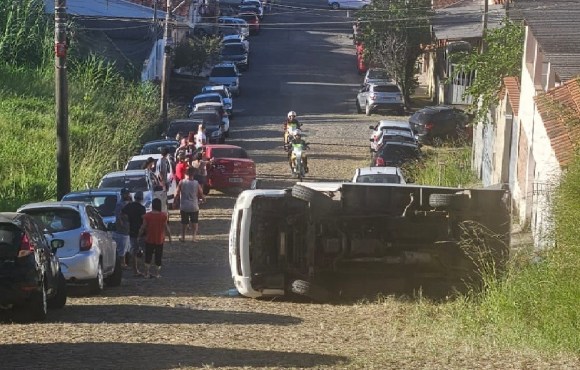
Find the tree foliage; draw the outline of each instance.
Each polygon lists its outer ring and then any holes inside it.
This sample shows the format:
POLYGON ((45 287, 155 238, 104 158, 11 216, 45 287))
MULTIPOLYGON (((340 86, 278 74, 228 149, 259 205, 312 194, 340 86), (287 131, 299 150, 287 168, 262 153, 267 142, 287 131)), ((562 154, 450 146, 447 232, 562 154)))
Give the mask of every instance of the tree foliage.
POLYGON ((361 29, 360 35, 357 41, 363 42, 365 51, 363 56, 368 63, 386 69, 401 87, 407 101, 417 85, 416 74, 416 61, 422 52, 421 45, 430 43, 430 29, 428 19, 431 13, 431 0, 374 0, 372 5, 358 12, 361 29))
POLYGON ((216 57, 221 46, 221 40, 217 37, 198 37, 193 38, 187 38, 178 45, 177 46, 175 52, 174 64, 175 68, 180 68, 185 67, 195 74, 198 74, 206 63, 216 57))
POLYGON ((476 115, 477 122, 488 122, 487 114, 490 108, 498 102, 499 98, 498 94, 501 88, 504 76, 520 76, 523 50, 524 31, 523 24, 504 19, 500 28, 489 30, 484 37, 485 50, 482 54, 475 50, 469 53, 463 52, 457 53, 451 57, 458 63, 456 74, 472 71, 476 71, 476 76, 471 86, 467 88, 465 93, 473 96, 474 100, 469 110, 476 115))
POLYGON ((42 63, 45 58, 45 52, 46 38, 49 33, 50 27, 50 21, 44 10, 44 0, 2 0, 0 3, 0 60, 13 65, 38 65, 42 63))

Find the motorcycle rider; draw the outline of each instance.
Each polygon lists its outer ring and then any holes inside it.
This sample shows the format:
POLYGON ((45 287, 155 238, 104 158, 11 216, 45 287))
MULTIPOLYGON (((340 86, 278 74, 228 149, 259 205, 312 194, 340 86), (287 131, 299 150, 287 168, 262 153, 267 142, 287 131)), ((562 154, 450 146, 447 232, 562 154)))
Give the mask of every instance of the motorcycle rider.
POLYGON ((294 111, 289 111, 287 117, 287 121, 285 121, 284 126, 284 146, 286 150, 290 141, 290 137, 293 131, 294 131, 301 128, 302 124, 300 124, 296 117, 296 112, 294 111))
MULTIPOLYGON (((294 171, 296 158, 294 154, 294 148, 301 149, 308 149, 309 147, 307 143, 303 140, 300 132, 298 131, 293 138, 290 143, 289 154, 290 152, 289 160, 289 164, 292 172, 294 171)), ((304 172, 307 173, 309 172, 307 161, 307 156, 303 151, 302 155, 302 159, 304 167, 304 172)))

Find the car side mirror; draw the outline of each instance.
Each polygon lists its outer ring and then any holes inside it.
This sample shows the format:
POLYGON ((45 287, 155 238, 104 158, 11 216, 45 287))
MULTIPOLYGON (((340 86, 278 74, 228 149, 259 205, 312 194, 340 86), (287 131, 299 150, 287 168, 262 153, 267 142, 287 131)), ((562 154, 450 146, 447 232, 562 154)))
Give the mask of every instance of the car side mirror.
POLYGON ((65 243, 63 239, 52 239, 50 243, 50 247, 54 250, 58 249, 63 247, 65 243))
POLYGON ((155 185, 153 188, 153 191, 157 192, 158 191, 163 191, 163 186, 159 185, 155 185))

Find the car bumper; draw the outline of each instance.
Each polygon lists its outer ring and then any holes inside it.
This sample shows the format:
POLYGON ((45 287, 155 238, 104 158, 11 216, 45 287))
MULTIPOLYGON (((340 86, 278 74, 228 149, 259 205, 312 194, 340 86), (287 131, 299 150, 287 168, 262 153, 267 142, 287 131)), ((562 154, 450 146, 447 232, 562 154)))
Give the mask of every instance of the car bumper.
POLYGON ((401 110, 405 107, 403 103, 397 103, 384 102, 380 103, 372 103, 370 104, 371 110, 376 111, 396 111, 401 110))
POLYGON ((99 255, 94 251, 89 251, 85 252, 82 252, 70 257, 59 258, 61 265, 61 270, 68 284, 74 285, 75 284, 81 284, 86 283, 87 280, 95 279, 97 277, 97 273, 99 261, 99 255))
POLYGON ((255 176, 248 177, 244 175, 245 176, 238 176, 232 175, 230 176, 222 176, 218 177, 210 176, 208 177, 207 182, 210 188, 219 189, 236 188, 240 188, 249 189, 255 179, 255 176))
POLYGON ((4 306, 22 303, 29 297, 32 292, 39 291, 39 286, 38 275, 35 270, 19 268, 17 267, 12 268, 7 271, 3 265, 3 270, 0 276, 0 305, 4 306))

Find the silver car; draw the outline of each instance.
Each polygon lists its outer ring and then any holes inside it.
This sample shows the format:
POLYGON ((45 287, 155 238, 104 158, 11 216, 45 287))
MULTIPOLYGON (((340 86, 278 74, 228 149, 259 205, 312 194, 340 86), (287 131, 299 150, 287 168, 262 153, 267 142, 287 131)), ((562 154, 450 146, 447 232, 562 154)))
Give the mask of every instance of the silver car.
POLYGON ((227 86, 223 85, 209 85, 202 87, 202 93, 219 93, 222 97, 225 109, 229 117, 233 119, 233 99, 231 94, 227 86))
POLYGON ((225 85, 234 96, 239 96, 241 91, 239 78, 241 75, 238 70, 238 69, 234 63, 221 63, 213 66, 213 67, 210 73, 208 83, 216 85, 225 85))
POLYGON ((46 202, 29 204, 21 207, 18 211, 29 215, 41 225, 48 240, 57 239, 64 240, 64 246, 56 251, 60 261, 62 272, 69 285, 76 285, 89 286, 91 293, 98 294, 103 290, 105 283, 110 286, 117 286, 121 284, 122 270, 121 265, 116 253, 116 245, 108 231, 98 211, 91 205, 84 202, 70 201, 63 201, 59 202, 46 202))
POLYGON ((357 112, 362 114, 363 108, 367 116, 369 116, 375 112, 393 111, 402 116, 405 112, 405 106, 402 92, 396 84, 392 83, 378 83, 376 84, 368 84, 363 86, 357 95, 356 104, 357 112))

